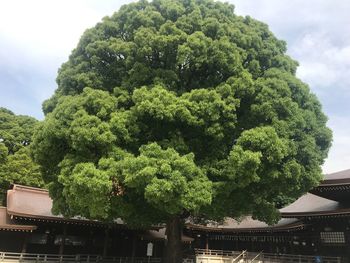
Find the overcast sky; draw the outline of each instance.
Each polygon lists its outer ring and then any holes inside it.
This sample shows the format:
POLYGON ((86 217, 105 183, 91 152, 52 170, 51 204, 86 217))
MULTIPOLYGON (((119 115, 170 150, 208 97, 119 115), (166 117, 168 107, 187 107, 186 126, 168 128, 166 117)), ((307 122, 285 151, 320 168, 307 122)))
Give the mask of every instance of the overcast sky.
MULTIPOLYGON (((323 169, 325 173, 334 172, 350 168, 350 14, 350 0, 230 0, 236 7, 236 13, 242 15, 249 15, 268 24, 272 32, 279 38, 288 41, 288 54, 301 63, 297 72, 298 77, 309 84, 312 91, 317 94, 329 119, 328 125, 333 131, 333 145, 323 169)), ((42 120, 41 102, 51 96, 56 88, 55 78, 60 65, 67 60, 71 51, 76 45, 81 35, 85 29, 93 26, 105 16, 110 15, 123 4, 132 2, 129 0, 32 0, 0 0, 0 107, 5 107, 18 114, 26 114, 42 120)))

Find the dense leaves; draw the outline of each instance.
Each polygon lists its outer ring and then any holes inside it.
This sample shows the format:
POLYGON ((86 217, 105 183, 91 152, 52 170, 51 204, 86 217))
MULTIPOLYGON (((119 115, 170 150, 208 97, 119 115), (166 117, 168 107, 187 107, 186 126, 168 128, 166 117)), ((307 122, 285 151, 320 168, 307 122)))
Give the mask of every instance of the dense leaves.
POLYGON ((2 189, 7 190, 9 185, 12 183, 17 183, 32 186, 43 187, 43 182, 41 176, 40 169, 39 165, 35 164, 31 158, 28 147, 26 147, 21 149, 14 154, 8 156, 6 162, 0 165, 0 184, 2 189))
POLYGON ((120 11, 85 32, 69 59, 60 69, 57 79, 58 87, 54 95, 44 103, 45 119, 37 130, 33 146, 35 158, 42 166, 45 178, 50 184, 50 192, 54 200, 54 211, 69 215, 81 215, 91 218, 110 220, 120 217, 129 223, 140 224, 162 223, 174 218, 197 217, 211 219, 221 219, 226 216, 237 217, 248 214, 271 223, 277 219, 276 207, 284 200, 291 200, 306 192, 322 178, 320 166, 327 155, 331 140, 331 132, 326 126, 326 119, 316 98, 305 84, 295 77, 297 63, 285 54, 286 43, 275 38, 266 25, 251 18, 236 16, 233 12, 233 6, 219 2, 190 0, 155 0, 151 2, 143 1, 123 6, 120 11))
POLYGON ((4 163, 7 159, 8 151, 7 147, 2 143, 0 143, 0 164, 4 163))
POLYGON ((4 144, 7 148, 9 154, 13 154, 21 148, 30 144, 32 135, 33 135, 35 127, 38 121, 35 118, 23 115, 16 115, 8 109, 0 107, 0 142, 4 144))
POLYGON ((31 139, 38 121, 32 117, 21 115, 16 115, 12 112, 4 108, 0 108, 0 203, 4 202, 7 190, 9 189, 10 184, 17 183, 32 186, 42 187, 44 184, 41 175, 40 166, 33 161, 30 154, 29 144, 31 143, 31 139))

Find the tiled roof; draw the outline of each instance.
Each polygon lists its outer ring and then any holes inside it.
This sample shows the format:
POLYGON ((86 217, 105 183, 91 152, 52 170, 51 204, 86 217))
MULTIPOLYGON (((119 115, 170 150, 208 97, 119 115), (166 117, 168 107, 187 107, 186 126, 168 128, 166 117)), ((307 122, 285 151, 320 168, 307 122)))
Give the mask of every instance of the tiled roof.
POLYGON ((208 224, 204 226, 203 225, 199 225, 188 223, 186 225, 187 228, 192 229, 205 230, 209 232, 269 232, 274 231, 278 232, 283 231, 288 231, 292 229, 299 229, 304 227, 303 223, 297 219, 287 218, 289 219, 283 218, 276 224, 270 226, 265 223, 258 220, 255 220, 248 216, 239 221, 231 218, 226 218, 222 224, 208 224))
POLYGON ((17 231, 19 231, 30 232, 36 229, 38 227, 31 225, 20 225, 16 224, 12 221, 7 213, 7 211, 6 207, 0 207, 0 230, 17 231))

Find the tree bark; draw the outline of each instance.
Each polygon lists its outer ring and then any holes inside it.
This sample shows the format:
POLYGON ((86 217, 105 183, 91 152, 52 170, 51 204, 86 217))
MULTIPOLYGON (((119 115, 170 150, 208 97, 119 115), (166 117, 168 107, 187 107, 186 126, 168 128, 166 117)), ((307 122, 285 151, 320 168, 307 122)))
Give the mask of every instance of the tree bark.
POLYGON ((182 225, 181 221, 179 217, 175 217, 168 220, 166 226, 167 243, 166 246, 165 263, 182 263, 182 239, 181 241, 182 233, 182 225))

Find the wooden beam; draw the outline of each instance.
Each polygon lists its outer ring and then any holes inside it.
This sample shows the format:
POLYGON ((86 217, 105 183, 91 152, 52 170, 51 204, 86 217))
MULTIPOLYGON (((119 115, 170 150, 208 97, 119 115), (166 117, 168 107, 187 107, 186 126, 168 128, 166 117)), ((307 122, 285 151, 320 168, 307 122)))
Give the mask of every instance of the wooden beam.
POLYGON ((108 252, 108 248, 109 236, 109 230, 107 227, 105 230, 104 244, 103 249, 103 254, 102 252, 103 257, 106 257, 108 252))
POLYGON ((65 241, 67 234, 67 226, 65 223, 63 226, 63 230, 62 241, 60 245, 59 252, 59 253, 61 256, 64 252, 65 241))
POLYGON ((137 243, 137 236, 134 232, 133 234, 132 246, 132 250, 131 261, 133 263, 135 260, 136 251, 137 243))
POLYGON ((28 240, 30 233, 24 233, 24 237, 22 245, 21 253, 26 253, 28 240))

